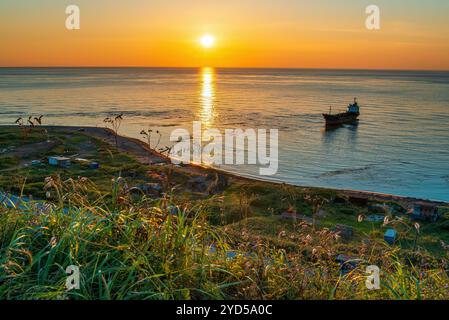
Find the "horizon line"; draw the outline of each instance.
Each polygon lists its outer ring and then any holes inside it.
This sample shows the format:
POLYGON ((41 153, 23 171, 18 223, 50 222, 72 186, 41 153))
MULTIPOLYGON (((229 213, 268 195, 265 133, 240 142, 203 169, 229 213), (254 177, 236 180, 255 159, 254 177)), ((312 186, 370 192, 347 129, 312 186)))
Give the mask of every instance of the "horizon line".
POLYGON ((0 69, 12 68, 21 69, 43 68, 50 69, 52 68, 57 69, 70 68, 89 69, 87 68, 110 69, 114 68, 119 69, 145 68, 152 69, 202 69, 206 68, 221 69, 260 69, 271 70, 269 69, 278 70, 323 70, 346 71, 413 71, 424 72, 422 71, 431 72, 449 72, 449 69, 418 69, 384 68, 349 68, 327 67, 237 67, 193 66, 182 66, 184 67, 176 66, 128 66, 124 65, 116 66, 47 66, 1 66, 0 64, 0 69))

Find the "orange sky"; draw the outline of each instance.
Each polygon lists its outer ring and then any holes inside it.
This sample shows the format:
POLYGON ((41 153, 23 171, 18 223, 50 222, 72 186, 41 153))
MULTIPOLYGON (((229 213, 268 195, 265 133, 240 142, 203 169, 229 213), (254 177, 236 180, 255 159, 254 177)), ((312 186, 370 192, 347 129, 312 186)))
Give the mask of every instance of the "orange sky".
POLYGON ((374 1, 381 7, 381 31, 370 31, 365 28, 365 7, 372 2, 353 0, 347 0, 344 7, 341 1, 325 0, 321 1, 285 0, 273 1, 265 0, 229 1, 198 0, 194 1, 168 0, 89 1, 85 0, 71 1, 48 0, 32 1, 3 0, 0 4, 0 66, 151 66, 196 67, 200 66, 233 67, 350 68, 399 69, 432 69, 449 70, 449 1, 444 0, 422 1, 374 1), (69 4, 77 4, 81 11, 81 29, 73 31, 65 30, 65 7, 69 4), (216 36, 216 46, 206 49, 199 45, 198 40, 204 32, 216 36))

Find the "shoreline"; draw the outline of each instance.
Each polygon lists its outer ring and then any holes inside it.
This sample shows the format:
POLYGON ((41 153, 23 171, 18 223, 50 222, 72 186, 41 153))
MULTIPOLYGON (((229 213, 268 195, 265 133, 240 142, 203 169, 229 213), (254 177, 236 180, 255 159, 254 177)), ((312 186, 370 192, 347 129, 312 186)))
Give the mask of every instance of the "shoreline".
MULTIPOLYGON (((277 181, 267 180, 255 177, 249 177, 217 168, 190 163, 176 166, 176 170, 187 172, 194 175, 200 176, 204 176, 212 172, 215 172, 237 181, 250 182, 261 182, 273 185, 286 185, 303 189, 320 190, 328 190, 336 192, 348 197, 362 198, 388 202, 392 201, 401 203, 405 206, 409 207, 418 202, 437 206, 442 205, 449 205, 449 201, 445 201, 421 198, 369 191, 348 189, 341 189, 326 187, 319 187, 298 185, 277 181)), ((117 137, 118 149, 123 152, 129 154, 134 157, 143 164, 158 164, 169 163, 169 157, 155 150, 149 148, 145 142, 136 138, 119 135, 117 137)), ((110 128, 85 126, 62 126, 44 125, 39 128, 62 131, 86 133, 104 141, 115 147, 115 143, 114 132, 110 128)), ((0 125, 0 128, 17 128, 12 125, 0 125)))

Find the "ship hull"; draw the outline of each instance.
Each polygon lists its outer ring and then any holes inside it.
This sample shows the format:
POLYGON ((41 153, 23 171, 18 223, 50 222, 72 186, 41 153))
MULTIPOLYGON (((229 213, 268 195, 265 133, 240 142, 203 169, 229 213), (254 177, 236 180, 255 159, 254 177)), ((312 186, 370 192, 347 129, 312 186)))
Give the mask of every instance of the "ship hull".
POLYGON ((338 126, 344 124, 349 124, 358 121, 359 113, 345 112, 346 113, 334 114, 336 115, 323 114, 325 121, 326 126, 338 126))

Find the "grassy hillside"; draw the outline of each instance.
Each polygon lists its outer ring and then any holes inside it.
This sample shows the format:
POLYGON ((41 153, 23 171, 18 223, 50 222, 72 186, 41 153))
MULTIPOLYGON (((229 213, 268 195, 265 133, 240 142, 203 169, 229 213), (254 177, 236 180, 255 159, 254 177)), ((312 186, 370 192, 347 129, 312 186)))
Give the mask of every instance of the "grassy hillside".
MULTIPOLYGON (((184 168, 167 165, 145 165, 131 154, 126 154, 103 140, 80 131, 49 130, 33 132, 25 139, 17 128, 0 128, 0 175, 0 191, 32 197, 37 201, 0 205, 0 299, 224 299, 447 299, 448 273, 448 223, 447 208, 441 207, 442 219, 435 223, 421 222, 418 237, 412 221, 395 209, 396 203, 389 203, 381 209, 377 200, 370 200, 370 207, 353 204, 336 190, 296 187, 249 180, 229 176, 227 186, 213 192, 192 191, 188 184, 197 174, 184 168), (67 169, 45 165, 46 157, 53 155, 79 156, 100 163, 100 169, 92 169, 84 163, 75 163, 67 169), (67 291, 65 268, 70 265, 78 265, 81 272, 81 289, 67 291), (377 265, 381 271, 381 290, 368 290, 365 285, 367 265, 377 265), (399 234, 398 242, 393 247, 384 242, 383 234, 387 228, 395 228, 399 234), (345 273, 336 258, 341 253, 354 260, 354 268, 345 273), (334 229, 337 224, 353 226, 354 236, 346 240, 334 229), (357 217, 372 214, 374 209, 387 218, 388 223, 366 221, 357 217), (301 220, 281 220, 279 215, 287 210, 301 212, 301 220), (160 193, 143 192, 142 185, 150 182, 161 186, 160 193), (31 160, 43 160, 40 166, 31 165, 31 160), (37 205, 44 201, 52 206, 37 205)), ((205 175, 214 171, 204 169, 205 175)))

